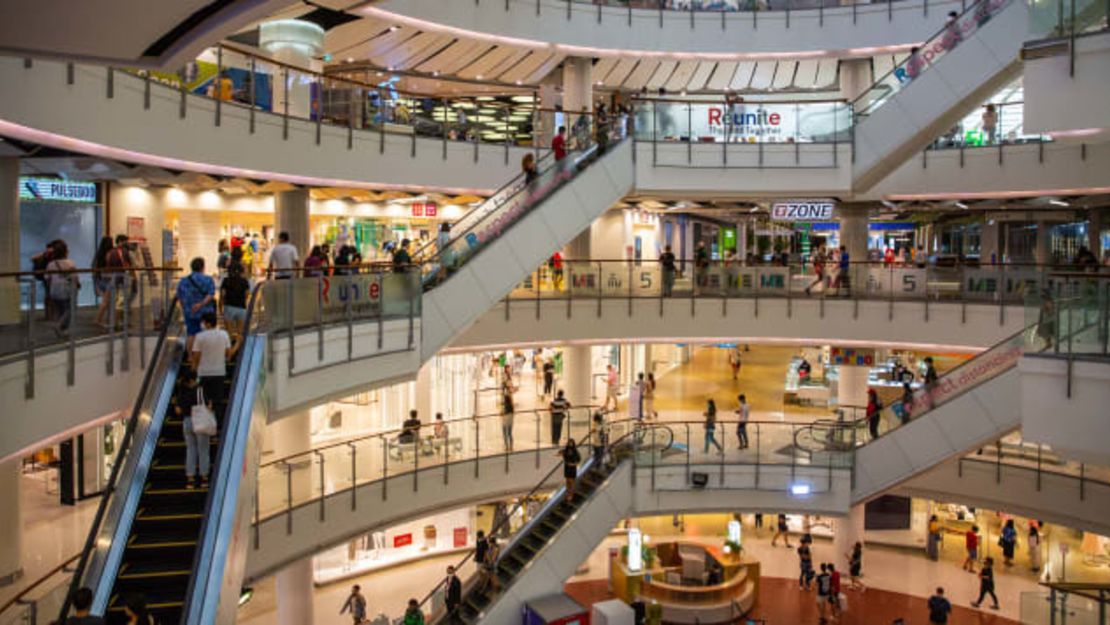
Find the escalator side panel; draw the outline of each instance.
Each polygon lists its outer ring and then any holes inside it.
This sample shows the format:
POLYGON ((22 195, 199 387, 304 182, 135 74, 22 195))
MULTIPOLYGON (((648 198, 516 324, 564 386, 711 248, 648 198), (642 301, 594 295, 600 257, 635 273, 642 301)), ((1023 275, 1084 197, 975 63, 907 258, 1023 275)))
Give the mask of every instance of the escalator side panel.
POLYGON ((241 370, 237 375, 240 386, 232 391, 227 413, 228 420, 217 466, 218 473, 213 477, 205 519, 182 623, 189 625, 218 623, 230 625, 235 622, 245 568, 254 510, 262 432, 266 422, 267 405, 264 399, 265 371, 263 364, 265 336, 251 335, 245 340, 241 370))
POLYGON ((94 590, 93 614, 102 614, 106 612, 143 493, 174 389, 183 351, 183 344, 174 340, 162 353, 157 371, 163 373, 154 382, 152 399, 138 420, 129 452, 120 474, 119 485, 112 497, 107 514, 83 579, 82 584, 94 590))

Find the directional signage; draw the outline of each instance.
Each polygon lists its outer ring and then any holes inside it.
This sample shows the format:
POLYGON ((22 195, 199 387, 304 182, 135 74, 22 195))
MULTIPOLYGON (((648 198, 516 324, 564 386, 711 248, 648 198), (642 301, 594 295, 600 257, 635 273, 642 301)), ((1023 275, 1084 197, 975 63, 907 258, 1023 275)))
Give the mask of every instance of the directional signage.
POLYGON ((771 220, 792 222, 797 221, 828 221, 832 219, 834 214, 834 203, 827 200, 794 200, 774 203, 771 208, 771 220))

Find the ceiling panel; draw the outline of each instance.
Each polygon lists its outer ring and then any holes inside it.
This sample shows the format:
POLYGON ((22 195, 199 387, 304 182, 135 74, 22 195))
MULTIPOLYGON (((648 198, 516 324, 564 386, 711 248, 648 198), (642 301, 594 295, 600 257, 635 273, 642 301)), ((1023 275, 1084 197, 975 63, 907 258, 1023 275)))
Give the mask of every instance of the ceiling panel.
POLYGON ((332 28, 324 34, 324 51, 331 54, 335 57, 341 59, 352 56, 358 47, 388 30, 390 24, 384 21, 376 19, 361 19, 332 28))
POLYGON ((613 88, 621 86, 629 75, 634 69, 638 63, 638 59, 634 58, 622 58, 614 68, 606 77, 604 81, 604 86, 613 88))
POLYGON ((550 59, 554 54, 542 51, 533 51, 507 71, 502 74, 499 79, 506 82, 524 81, 526 77, 530 76, 536 69, 550 59))
POLYGON ((455 51, 458 42, 432 59, 433 61, 443 57, 443 63, 435 70, 443 74, 455 74, 460 70, 478 59, 494 47, 490 44, 485 42, 473 41, 472 46, 455 51))
POLYGON ((501 80, 501 75, 512 69, 515 65, 524 59, 529 55, 530 50, 526 48, 511 48, 511 54, 488 69, 483 75, 486 80, 501 80))
POLYGON ((455 40, 449 35, 444 35, 426 48, 412 55, 397 66, 404 70, 411 70, 439 53, 452 44, 455 40))
POLYGON ((838 59, 821 59, 819 62, 817 77, 815 87, 822 88, 836 85, 838 74, 838 59))
POLYGON ((697 67, 687 84, 687 89, 691 91, 699 91, 705 89, 708 82, 717 64, 709 61, 703 61, 698 63, 697 67))
POLYGON ((523 82, 531 84, 538 83, 555 69, 565 59, 566 55, 562 54, 555 54, 545 61, 533 71, 521 79, 523 82))
POLYGON ((719 62, 716 66, 711 77, 706 85, 710 90, 719 91, 726 91, 730 89, 730 84, 738 66, 738 62, 719 62))
POLYGON ((772 84, 772 88, 778 90, 790 88, 793 84, 797 63, 796 61, 778 61, 777 66, 772 84))
POLYGON ((450 41, 451 37, 436 33, 421 33, 405 41, 400 45, 386 53, 369 59, 380 67, 399 67, 409 59, 437 43, 450 41))
POLYGON ((756 63, 752 61, 744 61, 739 63, 730 83, 727 89, 736 90, 743 90, 748 88, 756 67, 756 63))
POLYGON ((603 57, 592 67, 592 79, 595 84, 603 84, 606 77, 611 70, 616 66, 619 61, 619 57, 603 57))
POLYGON ((645 86, 652 91, 656 91, 661 87, 665 86, 678 65, 678 61, 668 60, 660 63, 645 86))
POLYGON ((675 92, 686 90, 695 71, 697 70, 701 63, 695 60, 687 60, 679 63, 664 86, 668 91, 675 92))
POLYGON ((799 62, 796 71, 793 83, 794 86, 801 89, 808 89, 813 88, 816 82, 818 66, 818 61, 815 59, 807 59, 799 62))
POLYGON ((881 54, 873 57, 873 77, 876 79, 880 79, 888 74, 894 68, 894 60, 892 55, 886 54, 881 54))
POLYGON ((644 87, 648 81, 660 64, 660 61, 654 60, 642 60, 636 67, 624 82, 623 85, 626 89, 637 91, 644 87))
POLYGON ((777 64, 777 61, 758 61, 749 84, 749 88, 757 90, 767 90, 772 84, 777 64))
POLYGON ((512 47, 499 46, 487 52, 472 63, 457 71, 453 72, 461 77, 471 79, 477 79, 484 78, 486 73, 502 61, 509 58, 519 50, 512 47))
POLYGON ((395 48, 405 41, 417 35, 419 31, 413 27, 407 26, 400 26, 394 30, 386 32, 372 39, 366 44, 357 48, 360 53, 356 55, 356 59, 374 58, 383 55, 387 52, 395 48))

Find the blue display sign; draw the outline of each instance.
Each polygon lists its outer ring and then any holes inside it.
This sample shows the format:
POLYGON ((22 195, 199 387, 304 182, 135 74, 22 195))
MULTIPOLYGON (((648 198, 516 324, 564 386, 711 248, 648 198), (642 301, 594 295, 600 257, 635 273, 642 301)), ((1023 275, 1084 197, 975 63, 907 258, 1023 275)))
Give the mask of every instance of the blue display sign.
POLYGON ((79 182, 48 178, 20 177, 19 190, 21 199, 93 203, 97 202, 97 188, 96 183, 88 182, 79 182))

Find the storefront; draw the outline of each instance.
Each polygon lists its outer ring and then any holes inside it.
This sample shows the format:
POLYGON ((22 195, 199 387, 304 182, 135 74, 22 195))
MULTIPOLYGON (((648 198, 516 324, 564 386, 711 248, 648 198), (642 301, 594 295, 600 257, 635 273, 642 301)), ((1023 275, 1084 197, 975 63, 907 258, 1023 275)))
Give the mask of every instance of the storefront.
MULTIPOLYGON (((49 242, 59 239, 67 243, 69 258, 80 268, 90 268, 102 231, 102 208, 99 185, 95 183, 36 177, 21 177, 19 184, 20 208, 20 235, 21 271, 33 270, 32 257, 43 252, 49 242)), ((91 275, 82 273, 78 305, 95 305, 95 294, 91 275)))

